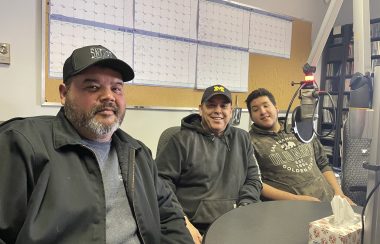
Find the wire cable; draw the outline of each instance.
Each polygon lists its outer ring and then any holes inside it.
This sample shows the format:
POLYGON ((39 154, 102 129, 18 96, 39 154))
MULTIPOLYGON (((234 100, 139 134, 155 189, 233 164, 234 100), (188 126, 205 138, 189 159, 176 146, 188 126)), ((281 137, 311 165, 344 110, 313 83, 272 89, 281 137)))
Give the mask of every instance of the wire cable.
MULTIPOLYGON (((287 129, 287 124, 289 112, 292 105, 298 93, 306 84, 307 83, 302 83, 304 84, 301 84, 294 94, 290 102, 286 112, 285 121, 284 131, 288 134, 289 133, 287 129)), ((293 112, 294 114, 294 111, 293 112)))

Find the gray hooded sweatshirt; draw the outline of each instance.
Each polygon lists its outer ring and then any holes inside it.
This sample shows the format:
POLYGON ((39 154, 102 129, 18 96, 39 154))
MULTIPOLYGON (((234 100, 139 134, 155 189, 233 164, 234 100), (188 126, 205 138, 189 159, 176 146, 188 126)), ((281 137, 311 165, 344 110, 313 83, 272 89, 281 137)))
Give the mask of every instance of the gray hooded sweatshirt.
POLYGON ((223 135, 218 137, 204 129, 201 124, 201 117, 197 114, 193 114, 183 118, 181 126, 181 131, 176 134, 170 139, 165 147, 157 156, 156 161, 159 174, 171 187, 175 193, 185 213, 193 224, 210 224, 218 217, 242 203, 253 203, 259 201, 262 185, 259 169, 254 154, 253 149, 248 132, 228 125, 223 135))
POLYGON ((328 160, 321 144, 318 139, 314 138, 311 143, 303 143, 298 140, 293 133, 286 133, 283 129, 283 125, 281 125, 281 130, 277 133, 271 131, 267 131, 260 128, 253 124, 250 131, 251 138, 255 149, 255 155, 258 161, 262 175, 263 182, 275 188, 295 194, 302 195, 307 195, 315 197, 323 201, 330 201, 334 195, 333 189, 322 174, 323 172, 332 170, 329 165, 328 160))

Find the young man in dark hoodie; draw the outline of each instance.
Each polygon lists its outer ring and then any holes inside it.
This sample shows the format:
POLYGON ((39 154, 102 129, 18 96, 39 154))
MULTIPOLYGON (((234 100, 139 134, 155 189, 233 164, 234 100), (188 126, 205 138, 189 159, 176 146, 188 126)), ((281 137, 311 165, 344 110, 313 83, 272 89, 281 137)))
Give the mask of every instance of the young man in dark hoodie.
POLYGON ((230 126, 229 122, 232 116, 231 93, 227 88, 221 85, 215 85, 207 88, 204 93, 199 108, 199 114, 192 114, 184 118, 181 123, 181 130, 170 139, 164 149, 159 152, 156 159, 159 174, 173 189, 185 214, 193 225, 203 234, 208 227, 217 217, 238 206, 245 205, 259 201, 262 184, 258 167, 248 133, 241 129, 230 126))
POLYGON ((257 159, 261 170, 263 181, 263 185, 262 196, 267 199, 274 200, 296 200, 319 201, 331 201, 334 195, 339 195, 347 199, 349 203, 354 204, 342 191, 330 166, 321 144, 318 139, 314 138, 311 143, 303 143, 298 140, 293 133, 286 133, 284 130, 284 124, 278 121, 278 110, 274 96, 267 90, 263 88, 256 89, 247 97, 246 102, 253 123, 250 132, 251 137, 255 150, 255 155, 257 159))

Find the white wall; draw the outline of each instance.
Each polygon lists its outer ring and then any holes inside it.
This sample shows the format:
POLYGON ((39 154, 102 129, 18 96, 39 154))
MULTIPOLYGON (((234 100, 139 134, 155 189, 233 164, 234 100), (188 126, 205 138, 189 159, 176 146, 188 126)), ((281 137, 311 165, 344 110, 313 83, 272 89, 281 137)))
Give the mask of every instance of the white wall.
MULTIPOLYGON (((335 25, 343 25, 353 23, 353 0, 344 0, 339 14, 336 21, 335 25)), ((378 0, 369 0, 370 6, 370 19, 380 18, 380 1, 378 0)))
MULTIPOLYGON (((56 114, 59 108, 57 107, 41 106, 41 61, 42 53, 41 42, 42 38, 41 27, 42 0, 0 0, 0 5, 7 7, 2 9, 0 16, 0 42, 11 43, 11 65, 0 65, 0 121, 19 116, 50 115, 56 114)), ((156 147, 159 136, 162 131, 168 127, 175 125, 179 125, 181 118, 191 113, 193 111, 168 111, 146 110, 134 110, 128 109, 126 114, 125 121, 122 126, 128 133, 144 142, 150 148, 155 156, 156 147)), ((316 36, 319 26, 323 18, 327 5, 322 0, 240 0, 240 2, 261 8, 265 10, 291 16, 310 21, 313 23, 313 37, 316 36)), ((249 120, 247 112, 243 112, 240 128, 248 129, 249 120)))

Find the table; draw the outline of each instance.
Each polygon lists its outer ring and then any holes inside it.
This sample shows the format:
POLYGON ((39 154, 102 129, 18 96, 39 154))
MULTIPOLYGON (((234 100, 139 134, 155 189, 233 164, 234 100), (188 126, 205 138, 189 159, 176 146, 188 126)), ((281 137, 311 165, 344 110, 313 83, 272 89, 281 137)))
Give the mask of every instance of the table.
MULTIPOLYGON (((235 209, 223 215, 214 221, 214 223, 210 226, 203 239, 203 244, 251 244, 255 243, 260 244, 306 244, 308 241, 308 226, 309 222, 332 215, 330 202, 291 201, 267 201, 253 204, 235 209)), ((356 213, 361 213, 361 207, 354 206, 353 208, 356 213)))

